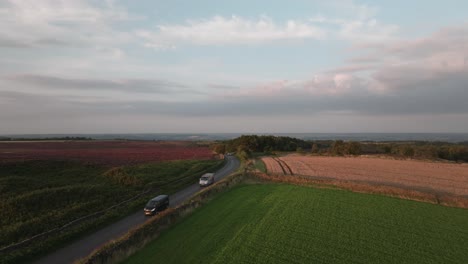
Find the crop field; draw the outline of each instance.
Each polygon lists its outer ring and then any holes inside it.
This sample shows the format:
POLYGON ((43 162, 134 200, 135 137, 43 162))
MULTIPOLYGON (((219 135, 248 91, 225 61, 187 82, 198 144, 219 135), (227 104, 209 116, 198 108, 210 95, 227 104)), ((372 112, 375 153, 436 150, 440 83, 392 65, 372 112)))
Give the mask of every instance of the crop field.
MULTIPOLYGON (((60 234, 61 239, 73 232, 78 234, 93 226, 106 220, 117 218, 129 214, 142 207, 148 199, 158 193, 171 193, 195 182, 204 172, 213 170, 222 165, 222 160, 190 160, 168 161, 110 168, 106 166, 68 161, 40 160, 32 161, 0 163, 0 248, 16 243, 41 233, 64 225, 74 220, 110 207, 146 191, 151 191, 136 200, 124 206, 119 207, 97 218, 86 221, 77 228, 73 228, 60 234)), ((39 248, 52 246, 51 239, 26 249, 31 252, 39 248)), ((20 256, 24 253, 19 250, 9 257, 20 256)))
POLYGON ((266 157, 262 158, 269 174, 278 175, 297 175, 308 176, 319 179, 331 179, 362 182, 408 188, 438 193, 447 193, 464 196, 468 195, 468 164, 462 164, 435 162, 430 162, 411 160, 396 160, 379 158, 359 157, 331 157, 309 156, 290 155, 278 158, 266 157))
POLYGON ((264 184, 238 187, 219 196, 176 225, 165 231, 155 240, 126 260, 125 264, 142 263, 468 263, 468 210, 448 207, 375 195, 356 193, 340 190, 322 189, 282 184, 264 184))
POLYGON ((196 159, 209 159, 213 158, 213 153, 207 146, 199 146, 191 142, 177 142, 121 141, 59 141, 47 142, 41 141, 39 142, 0 142, 0 163, 30 160, 69 160, 104 165, 127 165, 161 161, 196 159))

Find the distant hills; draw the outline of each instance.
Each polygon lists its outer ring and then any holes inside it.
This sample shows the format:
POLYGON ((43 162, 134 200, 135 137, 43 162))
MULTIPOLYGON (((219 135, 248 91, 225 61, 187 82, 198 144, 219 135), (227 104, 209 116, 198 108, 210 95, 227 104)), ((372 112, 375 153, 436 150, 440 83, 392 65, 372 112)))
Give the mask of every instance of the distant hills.
POLYGON ((173 140, 196 141, 230 140, 243 135, 255 134, 260 135, 265 135, 286 136, 306 140, 337 140, 339 139, 347 141, 351 140, 354 141, 431 141, 454 142, 468 142, 468 133, 141 133, 113 134, 28 134, 18 135, 0 135, 0 140, 15 139, 13 140, 28 139, 34 139, 43 140, 47 139, 60 140, 87 140, 91 139, 98 140, 112 140, 116 139, 123 140, 173 140))

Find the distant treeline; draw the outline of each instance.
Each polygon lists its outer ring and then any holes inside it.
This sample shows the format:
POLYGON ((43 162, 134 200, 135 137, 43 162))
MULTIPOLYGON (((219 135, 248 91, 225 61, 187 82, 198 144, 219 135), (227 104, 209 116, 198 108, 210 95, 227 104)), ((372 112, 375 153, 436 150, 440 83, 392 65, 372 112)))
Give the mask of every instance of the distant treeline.
POLYGON ((454 161, 461 161, 468 162, 468 142, 458 143, 434 142, 417 141, 413 142, 345 142, 341 140, 337 140, 335 141, 318 141, 312 142, 312 148, 311 152, 319 154, 338 155, 354 155, 365 154, 369 155, 376 154, 383 154, 395 156, 415 158, 434 159, 442 159, 454 161))
POLYGON ((214 145, 213 148, 215 152, 219 153, 223 153, 236 152, 238 156, 244 159, 248 158, 252 153, 257 152, 287 151, 295 151, 299 149, 310 149, 312 145, 308 142, 300 139, 290 137, 280 136, 267 136, 247 135, 243 135, 239 137, 231 140, 225 141, 214 145))
POLYGON ((403 157, 431 159, 439 159, 468 162, 468 142, 456 143, 437 142, 415 141, 405 142, 401 141, 387 142, 363 142, 336 140, 329 140, 307 141, 295 138, 279 136, 269 136, 243 135, 243 136, 230 140, 217 143, 213 147, 214 151, 221 153, 235 152, 242 158, 248 158, 251 154, 260 152, 267 153, 278 151, 312 153, 322 155, 333 155, 337 156, 348 155, 359 155, 364 154, 368 155, 377 154, 382 154, 403 157))
POLYGON ((93 140, 92 138, 84 137, 71 137, 68 136, 64 137, 56 137, 38 138, 18 138, 4 137, 0 137, 0 141, 46 141, 65 140, 73 140, 77 141, 82 140, 93 140))

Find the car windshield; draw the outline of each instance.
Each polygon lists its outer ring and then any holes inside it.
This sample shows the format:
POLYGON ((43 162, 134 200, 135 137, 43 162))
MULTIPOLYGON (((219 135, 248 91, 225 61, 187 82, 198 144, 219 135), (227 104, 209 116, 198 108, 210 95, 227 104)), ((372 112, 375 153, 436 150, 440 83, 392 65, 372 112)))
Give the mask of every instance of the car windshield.
POLYGON ((149 201, 146 205, 146 207, 151 207, 149 208, 154 207, 155 207, 157 203, 156 201, 149 201))
POLYGON ((205 176, 200 178, 202 179, 200 180, 206 180, 204 181, 209 180, 209 177, 205 176))

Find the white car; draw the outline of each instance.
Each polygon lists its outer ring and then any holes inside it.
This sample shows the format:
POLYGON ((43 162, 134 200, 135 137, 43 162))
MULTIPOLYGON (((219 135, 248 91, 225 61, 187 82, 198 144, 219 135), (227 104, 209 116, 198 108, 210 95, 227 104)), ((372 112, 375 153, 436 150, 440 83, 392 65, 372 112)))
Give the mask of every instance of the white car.
POLYGON ((207 186, 213 184, 215 180, 214 173, 204 173, 206 174, 202 175, 199 181, 199 185, 202 187, 207 186))

